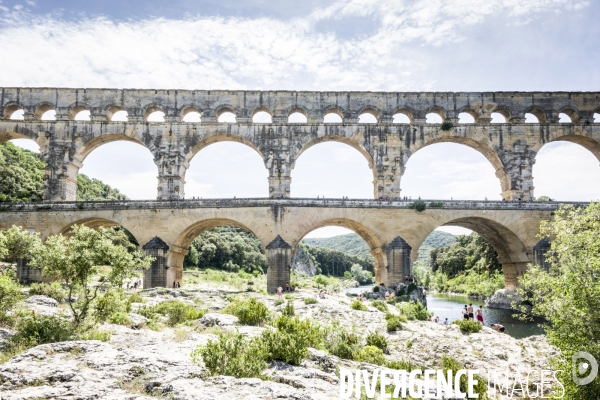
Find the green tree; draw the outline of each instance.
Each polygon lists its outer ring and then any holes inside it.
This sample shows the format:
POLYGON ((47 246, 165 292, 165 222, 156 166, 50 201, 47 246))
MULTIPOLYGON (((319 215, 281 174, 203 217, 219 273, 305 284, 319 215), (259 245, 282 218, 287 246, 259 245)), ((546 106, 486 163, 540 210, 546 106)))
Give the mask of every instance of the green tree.
POLYGON ((97 179, 90 178, 84 174, 79 174, 77 181, 77 201, 92 201, 115 200, 126 200, 129 198, 116 189, 110 186, 97 179))
POLYGON ((1 246, 4 250, 0 252, 5 254, 1 257, 10 264, 14 264, 18 258, 25 258, 29 257, 32 249, 40 243, 39 233, 30 233, 21 227, 13 225, 10 229, 5 230, 0 233, 1 238, 0 240, 1 246))
POLYGON ((42 201, 44 170, 45 163, 40 155, 27 150, 22 149, 8 142, 0 146, 0 202, 17 202, 42 201))
POLYGON ((433 272, 440 270, 450 278, 452 278, 465 271, 471 270, 475 270, 479 273, 490 273, 503 270, 497 259, 498 255, 492 246, 482 237, 475 232, 468 235, 460 235, 456 237, 456 243, 438 248, 432 250, 430 256, 430 265, 433 272))
POLYGON ((140 270, 148 268, 153 258, 144 255, 141 251, 131 252, 123 245, 114 243, 114 230, 107 228, 96 230, 83 226, 74 225, 69 236, 55 235, 50 237, 44 242, 34 247, 30 263, 31 267, 41 269, 44 275, 64 281, 69 286, 68 297, 68 304, 71 310, 75 323, 80 324, 85 320, 91 305, 98 296, 100 288, 121 287, 125 279, 139 276, 140 270))
MULTIPOLYGON (((565 399, 600 399, 600 379, 596 378, 592 383, 584 386, 575 385, 571 375, 574 367, 572 357, 576 352, 582 351, 590 354, 600 361, 600 280, 600 203, 591 203, 587 208, 580 208, 565 206, 556 212, 553 221, 541 223, 540 237, 551 237, 551 250, 548 256, 552 263, 548 272, 534 265, 520 280, 519 292, 525 301, 532 304, 531 314, 543 317, 547 321, 545 325, 548 342, 561 351, 551 361, 555 369, 560 369, 566 371, 558 377, 565 386, 565 399)), ((560 389, 557 396, 561 395, 560 389)))

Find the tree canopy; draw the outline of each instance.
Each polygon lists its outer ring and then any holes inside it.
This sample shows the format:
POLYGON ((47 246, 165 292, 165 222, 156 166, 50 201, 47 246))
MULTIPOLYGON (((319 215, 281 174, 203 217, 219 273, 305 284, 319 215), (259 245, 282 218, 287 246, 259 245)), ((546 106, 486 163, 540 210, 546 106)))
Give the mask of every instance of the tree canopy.
POLYGON ((441 271, 451 279, 463 272, 472 270, 479 273, 488 272, 502 271, 502 268, 497 259, 497 254, 493 247, 483 238, 474 232, 469 235, 460 235, 456 237, 456 243, 431 250, 430 259, 430 265, 433 272, 441 271))
MULTIPOLYGON (((531 314, 542 317, 547 321, 545 325, 548 342, 560 350, 557 356, 552 360, 554 368, 566 371, 558 376, 565 387, 565 399, 600 399, 600 379, 596 379, 587 385, 576 385, 571 373, 580 365, 574 365, 573 357, 578 352, 587 352, 600 362, 600 203, 591 203, 587 208, 578 208, 571 206, 564 206, 556 212, 552 221, 541 223, 540 236, 551 238, 551 250, 546 254, 551 264, 549 271, 534 265, 520 280, 519 292, 527 304, 531 304, 531 314)), ((589 374, 589 369, 580 377, 584 377, 589 374)), ((560 390, 556 396, 562 395, 560 390)))

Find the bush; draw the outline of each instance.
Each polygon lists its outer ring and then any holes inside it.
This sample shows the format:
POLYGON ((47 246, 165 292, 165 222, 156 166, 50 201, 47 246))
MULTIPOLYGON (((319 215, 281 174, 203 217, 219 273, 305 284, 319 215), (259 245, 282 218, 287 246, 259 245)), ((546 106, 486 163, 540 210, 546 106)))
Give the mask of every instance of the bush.
POLYGON ((385 366, 388 368, 398 370, 406 370, 407 372, 411 372, 412 370, 421 369, 427 369, 425 368, 421 368, 417 365, 411 362, 412 361, 401 360, 397 360, 395 361, 386 361, 385 366))
MULTIPOLYGON (((444 376, 447 376, 449 370, 451 371, 452 381, 456 380, 455 379, 456 372, 463 369, 467 369, 466 367, 452 357, 443 354, 441 366, 444 372, 444 376)), ((473 393, 478 394, 480 398, 487 398, 487 385, 486 381, 482 376, 478 375, 474 375, 474 378, 477 382, 473 389, 473 393)), ((459 380, 460 390, 466 394, 467 390, 468 380, 466 375, 462 375, 459 380)))
POLYGON ((31 284, 29 291, 29 295, 41 295, 50 297, 61 303, 64 301, 67 295, 67 291, 56 281, 50 284, 46 283, 35 283, 31 284))
POLYGON ((386 313, 388 310, 387 306, 385 301, 381 300, 372 300, 371 303, 372 306, 382 312, 386 313))
POLYGON ((94 318, 99 322, 103 322, 108 320, 115 314, 127 315, 131 310, 131 304, 124 293, 121 289, 110 289, 96 299, 93 306, 95 311, 94 318))
POLYGON ((396 316, 390 313, 386 314, 387 332, 391 332, 399 330, 402 328, 402 322, 406 322, 406 318, 402 316, 396 316))
POLYGON ((144 299, 141 295, 137 293, 133 293, 133 294, 129 296, 128 301, 130 303, 144 303, 144 299))
POLYGON ((17 334, 10 340, 16 345, 20 346, 33 347, 38 345, 72 340, 75 335, 75 331, 71 322, 67 318, 51 316, 37 316, 33 313, 19 319, 16 326, 17 334))
POLYGON ((304 298, 303 300, 306 305, 313 304, 317 304, 318 302, 318 300, 316 298, 312 297, 306 297, 308 298, 304 298))
POLYGON ((199 364, 203 361, 206 368, 212 375, 223 375, 232 376, 238 378, 258 378, 262 377, 262 372, 267 366, 265 359, 266 355, 265 348, 260 338, 245 339, 243 335, 238 333, 229 333, 227 334, 219 333, 219 340, 215 340, 209 339, 208 343, 204 346, 200 346, 191 353, 192 360, 195 364, 199 364))
POLYGON ((409 320, 415 320, 426 321, 430 315, 430 314, 422 303, 418 302, 412 303, 400 303, 397 307, 401 314, 405 316, 409 320))
POLYGON ((422 200, 416 200, 409 205, 409 209, 414 209, 419 212, 421 212, 425 210, 426 208, 426 202, 422 200))
POLYGON ((222 312, 227 314, 231 314, 236 316, 242 324, 257 326, 264 323, 268 319, 269 311, 266 306, 255 298, 237 298, 232 301, 222 312))
POLYGON ((293 301, 288 301, 282 311, 282 315, 284 315, 288 317, 292 317, 295 316, 295 309, 293 303, 293 301))
POLYGON ((332 324, 325 329, 324 338, 325 336, 325 347, 329 353, 338 357, 351 360, 354 359, 354 354, 358 352, 362 346, 362 340, 361 336, 340 325, 340 321, 334 320, 332 324))
POLYGON ((108 322, 112 324, 125 325, 129 325, 131 324, 131 320, 128 315, 128 314, 121 312, 117 312, 112 314, 108 317, 108 322))
POLYGON ((344 278, 350 280, 354 278, 351 272, 347 271, 344 271, 344 275, 343 273, 344 278))
POLYGON ((481 331, 482 327, 482 325, 476 321, 461 319, 462 320, 457 320, 453 321, 453 324, 455 324, 459 326, 461 331, 467 333, 476 333, 481 331))
POLYGON ((386 349, 388 346, 387 340, 383 335, 373 332, 366 337, 366 344, 369 346, 373 346, 378 348, 382 350, 386 349))
POLYGON ((105 342, 109 341, 111 337, 111 333, 106 331, 102 331, 92 330, 93 331, 85 332, 79 336, 79 340, 97 340, 105 342))
POLYGON ((440 201, 433 201, 429 203, 429 207, 432 208, 440 208, 444 207, 444 203, 440 201))
POLYGON ((21 286, 10 277, 6 274, 0 274, 0 320, 4 319, 6 315, 17 303, 21 298, 21 286))
POLYGON ((445 131, 448 131, 454 128, 454 125, 449 121, 444 121, 441 125, 441 129, 445 131))
POLYGON ((278 306, 284 303, 284 300, 282 299, 277 299, 274 301, 274 305, 277 306, 278 306))
POLYGON ((267 349, 268 359, 283 361, 289 364, 298 365, 308 354, 308 347, 321 347, 323 342, 323 333, 319 325, 308 319, 302 320, 298 317, 291 318, 281 315, 275 322, 275 329, 269 329, 263 332, 262 336, 262 340, 267 349))
POLYGON ((174 326, 185 321, 196 320, 202 317, 206 312, 206 310, 197 309, 192 305, 187 304, 177 300, 169 300, 153 306, 145 306, 137 310, 139 314, 151 320, 155 320, 158 313, 159 314, 168 317, 167 324, 170 326, 174 326))
POLYGON ((381 365, 385 364, 385 358, 381 349, 377 347, 368 345, 368 346, 363 347, 360 351, 356 353, 355 358, 356 361, 377 365, 381 365))
POLYGON ((362 311, 366 311, 368 310, 366 306, 359 300, 357 299, 358 300, 354 300, 351 304, 351 308, 357 310, 362 311))

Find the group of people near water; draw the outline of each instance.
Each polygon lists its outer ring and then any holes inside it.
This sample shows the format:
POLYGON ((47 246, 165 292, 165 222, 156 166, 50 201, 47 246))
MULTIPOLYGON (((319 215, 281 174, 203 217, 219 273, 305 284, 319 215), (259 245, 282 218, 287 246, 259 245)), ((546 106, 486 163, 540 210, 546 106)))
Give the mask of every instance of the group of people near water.
MULTIPOLYGON (((476 321, 482 325, 484 325, 483 310, 481 305, 476 311, 472 304, 463 306, 465 307, 462 310, 463 318, 466 320, 471 320, 476 321)), ((505 327, 500 324, 492 324, 491 327, 494 330, 501 333, 505 333, 505 327)), ((429 316, 428 321, 437 323, 441 322, 438 316, 429 316)), ((445 318, 444 325, 449 325, 448 318, 445 318)))

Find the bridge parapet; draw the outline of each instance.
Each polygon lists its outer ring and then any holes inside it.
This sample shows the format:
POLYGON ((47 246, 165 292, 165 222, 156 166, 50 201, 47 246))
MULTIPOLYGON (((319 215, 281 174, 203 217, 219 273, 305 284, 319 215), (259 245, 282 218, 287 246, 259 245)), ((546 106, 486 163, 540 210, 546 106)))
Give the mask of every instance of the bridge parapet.
POLYGON ((528 201, 493 201, 471 200, 387 200, 365 199, 307 198, 286 198, 282 199, 262 198, 225 198, 223 199, 191 199, 162 201, 158 200, 95 201, 78 202, 6 203, 0 207, 0 212, 81 211, 119 210, 185 209, 204 208, 235 208, 258 207, 298 207, 380 209, 409 209, 414 207, 415 201, 423 201, 426 205, 426 209, 484 210, 520 210, 543 211, 555 211, 563 205, 572 205, 578 207, 585 207, 590 203, 584 202, 562 202, 550 201, 546 202, 528 201))

